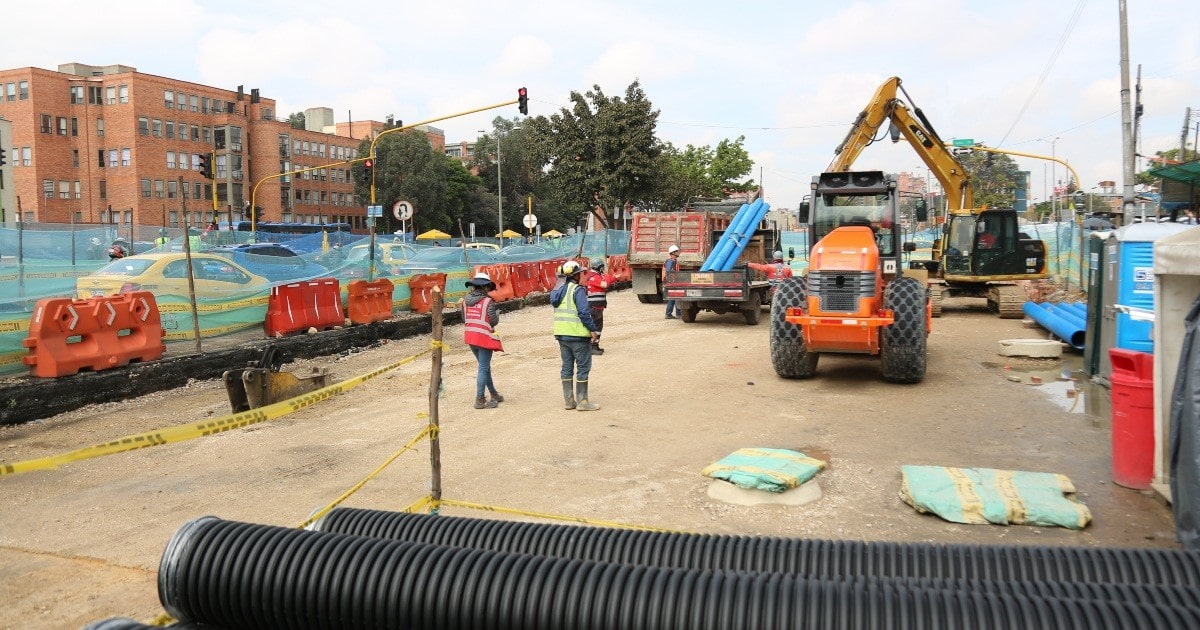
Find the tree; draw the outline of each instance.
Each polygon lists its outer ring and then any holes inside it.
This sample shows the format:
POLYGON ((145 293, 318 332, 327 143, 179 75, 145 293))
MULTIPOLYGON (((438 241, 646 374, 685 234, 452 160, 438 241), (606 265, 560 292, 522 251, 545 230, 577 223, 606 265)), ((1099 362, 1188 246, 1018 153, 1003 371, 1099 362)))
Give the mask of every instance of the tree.
POLYGON ((298 113, 293 113, 288 116, 287 121, 291 128, 301 130, 305 129, 305 116, 303 112, 296 112, 298 113))
POLYGON ((664 146, 663 153, 665 160, 660 160, 659 174, 656 178, 656 193, 652 206, 670 209, 683 207, 693 200, 701 198, 723 199, 730 192, 743 192, 756 187, 754 180, 736 181, 750 172, 752 162, 742 145, 745 136, 740 136, 736 141, 723 140, 714 148, 689 145, 681 150, 668 143, 664 146))
POLYGON ((657 159, 663 150, 655 135, 658 112, 646 97, 638 82, 634 81, 625 91, 625 98, 606 96, 597 84, 585 94, 572 91, 569 98, 573 105, 550 116, 529 119, 525 125, 536 160, 545 165, 544 182, 548 187, 548 196, 566 200, 579 214, 590 213, 607 228, 607 209, 653 197, 661 164, 657 159))
POLYGON ((984 151, 976 151, 966 155, 959 155, 958 159, 971 177, 971 182, 974 193, 974 206, 979 207, 1013 207, 1015 203, 1017 187, 1020 180, 1020 169, 1017 163, 1008 155, 997 153, 988 153, 984 151))

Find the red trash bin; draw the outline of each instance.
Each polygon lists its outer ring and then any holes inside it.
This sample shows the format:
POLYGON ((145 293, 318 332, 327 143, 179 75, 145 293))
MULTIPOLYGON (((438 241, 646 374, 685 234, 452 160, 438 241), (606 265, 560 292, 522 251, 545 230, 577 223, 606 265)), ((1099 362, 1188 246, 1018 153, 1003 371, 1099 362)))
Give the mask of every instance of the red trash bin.
POLYGON ((1132 489, 1149 489, 1153 475, 1153 460, 1155 448, 1154 425, 1153 354, 1119 348, 1111 348, 1109 352, 1112 369, 1111 381, 1112 415, 1111 428, 1112 434, 1112 478, 1115 483, 1132 489))

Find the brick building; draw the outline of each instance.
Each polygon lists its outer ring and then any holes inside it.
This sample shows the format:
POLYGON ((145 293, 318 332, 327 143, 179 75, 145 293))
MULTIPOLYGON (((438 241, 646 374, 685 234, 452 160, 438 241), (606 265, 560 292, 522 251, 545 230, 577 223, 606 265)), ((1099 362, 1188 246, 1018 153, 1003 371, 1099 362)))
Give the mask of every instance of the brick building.
POLYGON ((384 129, 383 123, 369 121, 332 125, 332 110, 317 108, 305 112, 305 129, 296 129, 279 116, 274 100, 260 96, 258 91, 229 90, 139 72, 129 65, 93 66, 70 62, 53 71, 32 67, 0 70, 0 116, 12 122, 8 169, 21 220, 32 222, 121 223, 180 226, 185 218, 193 225, 207 223, 214 217, 212 194, 216 187, 220 220, 243 220, 251 198, 263 210, 258 220, 307 222, 344 221, 362 229, 366 207, 356 202, 350 164, 328 166, 297 175, 279 176, 283 172, 353 160, 364 135, 384 129), (200 155, 213 153, 214 181, 200 176, 200 155))

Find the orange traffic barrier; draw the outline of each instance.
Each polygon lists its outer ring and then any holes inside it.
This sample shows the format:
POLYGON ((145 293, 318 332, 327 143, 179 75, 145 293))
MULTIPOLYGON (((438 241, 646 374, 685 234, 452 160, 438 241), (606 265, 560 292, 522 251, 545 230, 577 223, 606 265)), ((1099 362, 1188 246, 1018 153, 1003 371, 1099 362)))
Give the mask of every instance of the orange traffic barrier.
POLYGON ((496 289, 489 292, 489 296, 498 303, 515 297, 510 265, 506 264, 494 264, 486 267, 486 271, 496 285, 496 289))
POLYGON ((609 256, 609 270, 618 282, 626 282, 632 280, 632 271, 628 263, 628 257, 624 255, 609 256))
POLYGON ((541 290, 548 292, 552 290, 557 282, 557 273, 558 269, 565 261, 565 259, 541 260, 539 264, 540 278, 540 286, 541 290))
POLYGON ((320 278, 312 280, 272 286, 267 312, 263 325, 266 336, 273 337, 305 331, 311 328, 324 330, 344 324, 345 318, 342 308, 339 281, 335 278, 320 278))
POLYGON ((392 298, 394 290, 394 285, 392 281, 386 278, 381 278, 371 282, 360 280, 351 281, 348 285, 347 315, 353 324, 364 324, 389 319, 392 314, 392 298))
POLYGON ((38 302, 30 324, 29 334, 22 345, 29 349, 29 355, 22 358, 23 363, 30 367, 30 374, 37 377, 54 377, 75 374, 82 369, 101 370, 123 366, 133 361, 147 361, 160 359, 165 351, 161 321, 154 295, 146 290, 79 300, 68 298, 48 298, 38 302))
POLYGON ((446 283, 446 273, 432 273, 430 274, 419 274, 411 276, 409 280, 410 296, 410 310, 415 313, 429 313, 432 309, 432 290, 437 286, 444 294, 446 283))
POLYGON ((522 298, 531 293, 540 290, 541 280, 540 268, 538 262, 523 262, 511 264, 512 276, 512 284, 514 293, 514 297, 522 298))

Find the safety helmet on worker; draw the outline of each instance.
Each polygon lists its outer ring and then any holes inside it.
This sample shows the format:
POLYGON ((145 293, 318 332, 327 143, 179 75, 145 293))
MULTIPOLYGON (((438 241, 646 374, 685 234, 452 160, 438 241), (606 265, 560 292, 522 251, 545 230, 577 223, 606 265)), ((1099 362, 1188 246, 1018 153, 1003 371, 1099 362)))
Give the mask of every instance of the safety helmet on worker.
POLYGON ((668 249, 668 254, 672 254, 676 253, 680 251, 680 248, 676 245, 671 245, 668 249))
POLYGON ((577 262, 573 260, 568 260, 561 265, 558 270, 558 275, 562 277, 570 277, 579 274, 582 270, 582 266, 577 262))
POLYGON ((776 261, 782 261, 783 259, 783 252, 779 250, 777 250, 773 252, 773 260, 776 261))
POLYGON ((598 257, 590 262, 590 268, 597 272, 603 272, 606 266, 605 260, 598 257))

